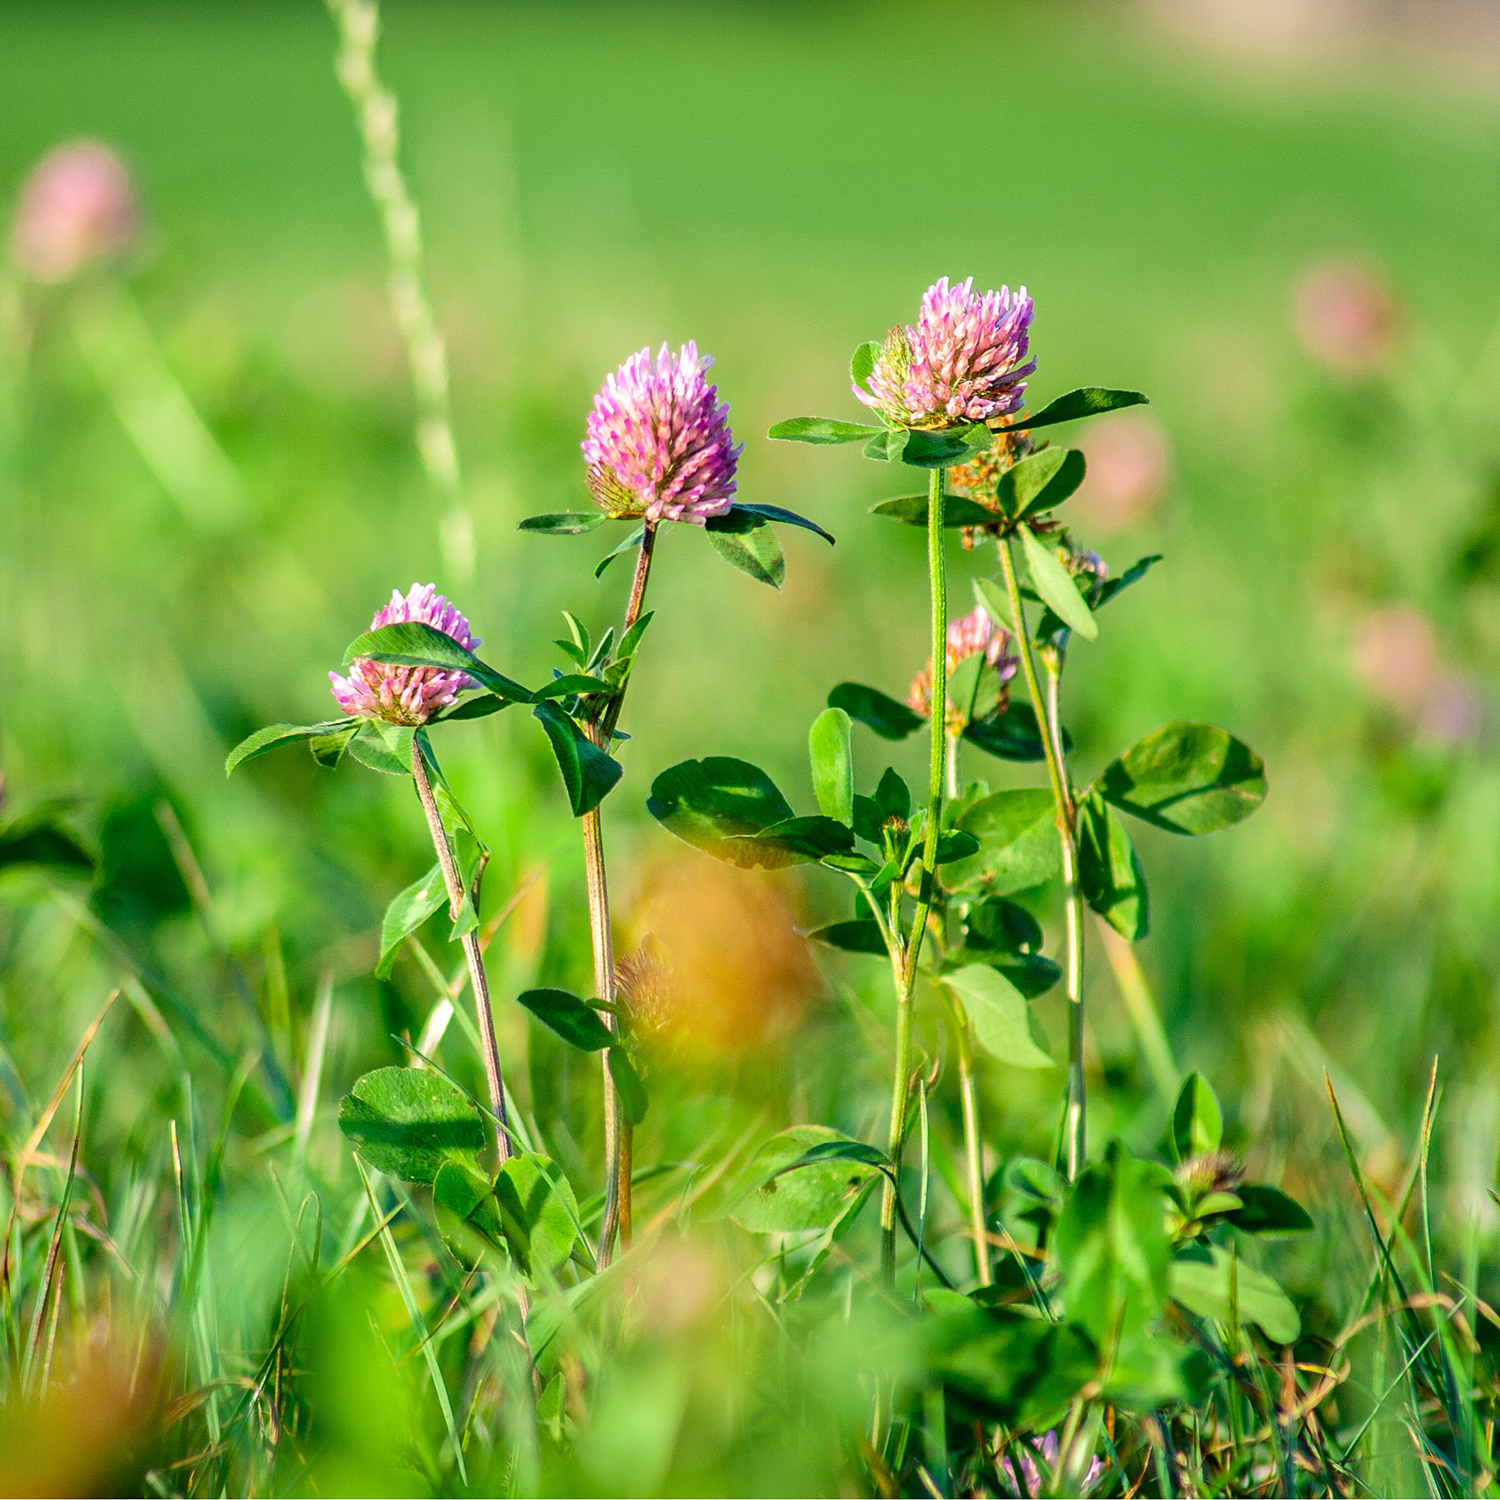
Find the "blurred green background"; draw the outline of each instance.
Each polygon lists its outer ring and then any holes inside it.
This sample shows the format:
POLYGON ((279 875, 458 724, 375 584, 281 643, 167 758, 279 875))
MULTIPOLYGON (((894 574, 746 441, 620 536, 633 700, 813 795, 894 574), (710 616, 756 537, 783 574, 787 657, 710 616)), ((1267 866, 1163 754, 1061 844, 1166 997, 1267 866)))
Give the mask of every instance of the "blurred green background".
MULTIPOLYGON (((527 681, 545 674, 566 607, 599 630, 623 605, 625 569, 591 577, 605 541, 520 536, 521 516, 587 505, 578 444, 592 391, 628 352, 691 337, 710 353, 744 451, 740 497, 799 509, 838 535, 836 549, 793 531, 780 595, 728 570, 690 527, 666 536, 652 587, 656 616, 626 710, 625 780, 605 809, 622 910, 674 844, 643 813, 651 776, 677 759, 719 752, 759 761, 806 810, 805 730, 835 681, 866 680, 898 696, 925 658, 922 539, 865 513, 909 482, 850 453, 766 443, 768 424, 802 412, 857 417, 845 372, 853 346, 906 319, 937 275, 1026 286, 1035 300, 1033 404, 1084 382, 1147 391, 1151 414, 1111 419, 1072 524, 1117 569, 1155 550, 1167 559, 1072 655, 1068 710, 1084 776, 1162 719, 1212 718, 1261 751, 1272 793, 1246 826, 1193 844, 1143 833, 1155 928, 1139 952, 1179 1063, 1211 1074, 1262 1166, 1312 1174, 1330 1130, 1320 1071, 1332 1067, 1376 1175, 1400 1170, 1436 1052, 1450 1092, 1439 1152, 1447 1223, 1494 1228, 1500 794, 1494 751, 1494 669, 1500 647, 1500 107, 1477 61, 1380 37, 1344 47, 1241 50, 1159 11, 1077 4, 526 4, 386 3, 378 66, 401 102, 402 162, 422 212, 429 289, 451 361, 456 430, 477 540, 477 579, 459 594, 491 661, 527 681)), ((314 2, 9 4, 0 9, 0 193, 59 140, 93 136, 120 149, 136 177, 150 226, 126 279, 148 325, 243 480, 244 516, 218 532, 194 524, 143 463, 80 349, 87 287, 25 290, 4 441, 0 754, 9 811, 65 794, 104 856, 100 886, 67 908, 40 903, 30 877, 7 876, 0 1041, 17 1074, 42 1095, 125 960, 79 925, 83 902, 234 1052, 248 1022, 200 930, 153 808, 168 798, 198 854, 226 943, 257 976, 278 942, 288 971, 293 1057, 325 967, 338 983, 327 1101, 421 1026, 430 991, 411 962, 385 987, 368 978, 380 912, 430 861, 409 789, 353 766, 329 775, 290 751, 224 782, 224 752, 260 723, 327 717, 326 671, 392 588, 443 578, 435 500, 413 442, 411 385, 350 108, 333 75, 334 26, 314 2)), ((583 986, 589 972, 577 836, 536 726, 504 716, 447 732, 438 748, 496 849, 490 908, 537 866, 547 875, 495 961, 497 1000, 538 972, 583 986)), ((1151 1143, 1165 1110, 1096 942, 1090 944, 1096 1141, 1116 1128, 1151 1143)), ((1047 1149, 1057 1081, 990 1066, 984 1085, 990 1139, 1047 1149)), ((853 985, 883 1025, 882 980, 853 959, 822 958, 812 1024, 852 1049, 836 998, 853 985)), ((152 1070, 118 1066, 98 1128, 145 1137, 152 1070)), ((100 1040, 115 1063, 155 1054, 135 1015, 100 1040)), ((869 1129, 882 1107, 879 1060, 838 1124, 869 1129)), ((811 881, 788 891, 806 919, 843 912, 844 893, 811 881)), ((953 598, 996 564, 952 545, 953 598)), ((966 772, 1002 785, 1037 777, 970 752, 966 772)), ((527 1028, 502 1004, 508 1058, 524 1054, 527 1028)), ((1036 1003, 1054 1038, 1063 1020, 1056 997, 1036 1003)), ((871 783, 887 757, 858 742, 871 783)), ((897 763, 919 780, 916 744, 897 763)))

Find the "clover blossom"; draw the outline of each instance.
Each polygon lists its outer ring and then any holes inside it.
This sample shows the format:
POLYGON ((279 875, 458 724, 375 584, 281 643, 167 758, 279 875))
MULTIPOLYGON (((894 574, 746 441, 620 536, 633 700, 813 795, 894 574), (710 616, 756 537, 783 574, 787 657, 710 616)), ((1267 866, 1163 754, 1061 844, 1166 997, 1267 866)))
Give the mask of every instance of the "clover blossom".
POLYGON ((975 295, 972 278, 951 288, 946 277, 938 280, 923 296, 916 325, 891 330, 876 357, 865 388, 855 384, 854 395, 895 427, 940 429, 990 421, 1016 411, 1024 402, 1024 379, 1036 368, 1036 360, 1027 361, 1033 304, 1023 286, 1013 295, 1007 287, 975 295))
MULTIPOLYGON (((452 704, 459 693, 477 685, 464 671, 429 667, 400 666, 360 656, 350 666, 348 678, 330 671, 331 693, 348 715, 408 726, 424 725, 437 710, 452 704)), ((471 634, 468 620, 431 585, 414 584, 405 597, 394 589, 389 603, 374 615, 370 628, 415 621, 432 626, 472 652, 481 642, 471 634)))
POLYGON ((21 192, 12 233, 12 247, 16 262, 34 281, 45 283, 64 282, 91 262, 127 250, 139 234, 140 218, 135 192, 128 172, 118 155, 107 146, 94 141, 77 141, 53 149, 34 167, 21 192))
MULTIPOLYGON (((1051 1469, 1055 1470, 1060 1455, 1060 1443, 1056 1430, 1050 1430, 1043 1434, 1012 1445, 1009 1453, 1019 1460, 1020 1476, 1019 1480, 1010 1455, 1001 1460, 999 1470, 1007 1484, 1007 1493, 1019 1496, 1032 1496, 1043 1494, 1043 1476, 1033 1454, 1041 1457, 1051 1469)), ((1100 1458, 1093 1457, 1080 1485, 1079 1493, 1086 1495, 1106 1472, 1106 1466, 1100 1458)))
MULTIPOLYGON (((949 677, 965 659, 982 653, 986 664, 996 672, 1000 685, 1000 700, 997 709, 1003 710, 1008 700, 1008 683, 1019 668, 1019 658, 1008 653, 1011 637, 1010 632, 998 626, 983 608, 977 607, 967 615, 950 622, 947 633, 945 655, 949 677)), ((931 716, 932 664, 931 659, 913 680, 908 695, 908 706, 924 717, 931 716)), ((961 733, 967 722, 966 715, 958 710, 950 698, 948 704, 948 725, 953 734, 961 733)))
POLYGON ((714 361, 689 340, 674 357, 664 342, 653 364, 648 347, 631 356, 608 378, 595 398, 582 447, 595 500, 613 516, 699 523, 730 511, 736 489, 735 472, 743 445, 735 445, 727 419, 728 406, 717 402, 717 387, 707 384, 706 373, 714 361))

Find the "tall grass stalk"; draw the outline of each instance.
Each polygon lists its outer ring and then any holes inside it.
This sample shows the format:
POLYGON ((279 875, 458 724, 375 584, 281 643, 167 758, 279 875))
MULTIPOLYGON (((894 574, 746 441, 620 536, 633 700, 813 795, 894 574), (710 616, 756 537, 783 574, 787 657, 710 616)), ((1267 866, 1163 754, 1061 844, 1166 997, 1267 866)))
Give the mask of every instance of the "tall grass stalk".
POLYGON ((1047 659, 1048 685, 1045 697, 1038 677, 1034 649, 1020 593, 1011 536, 1000 540, 999 553, 1023 671, 1041 736, 1052 793, 1061 848, 1065 922, 1065 990, 1068 1003, 1068 1064, 1063 1149, 1069 1180, 1076 1178, 1086 1158, 1086 1098, 1083 1065, 1084 1021, 1083 972, 1083 903, 1078 874, 1077 815, 1066 760, 1059 711, 1060 664, 1050 652, 1047 659))
POLYGON ((444 561, 452 585, 472 582, 476 568, 473 521, 464 496, 452 414, 446 345, 436 324, 424 283, 424 255, 419 212, 399 162, 398 100, 380 81, 374 59, 380 28, 378 0, 326 0, 338 28, 340 42, 335 72, 353 105, 364 152, 364 179, 381 219, 390 265, 388 292, 392 312, 407 349, 417 410, 417 442, 423 466, 443 508, 440 530, 444 561))

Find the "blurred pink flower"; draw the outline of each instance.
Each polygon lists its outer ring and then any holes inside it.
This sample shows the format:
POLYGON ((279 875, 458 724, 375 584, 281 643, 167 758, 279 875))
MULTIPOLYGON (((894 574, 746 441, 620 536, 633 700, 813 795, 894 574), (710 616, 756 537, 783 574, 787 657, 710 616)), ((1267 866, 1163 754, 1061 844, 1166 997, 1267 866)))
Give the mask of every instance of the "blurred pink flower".
POLYGON ((1472 687, 1439 657, 1434 630, 1429 620, 1412 606, 1404 604, 1379 609, 1367 615, 1358 627, 1352 651, 1352 668, 1374 695, 1388 704, 1421 733, 1447 744, 1474 738, 1480 727, 1482 708, 1472 687))
MULTIPOLYGON (((348 715, 419 727, 428 721, 434 712, 453 703, 458 694, 476 685, 465 672, 431 667, 398 666, 360 657, 351 664, 348 678, 330 671, 331 693, 348 715)), ((431 585, 414 584, 405 598, 394 589, 389 603, 374 615, 370 629, 411 620, 431 625, 472 652, 481 642, 471 635, 468 620, 431 585)))
POLYGON ((673 357, 664 342, 653 365, 648 348, 630 357, 609 377, 595 399, 582 448, 589 470, 589 485, 596 499, 611 515, 641 517, 648 521, 679 520, 700 524, 730 511, 736 489, 735 474, 742 445, 736 446, 727 420, 729 407, 717 402, 717 387, 707 384, 706 373, 714 362, 690 341, 673 357))
POLYGON ((896 427, 939 429, 988 421, 1016 411, 1024 402, 1025 377, 1035 370, 1036 360, 1026 361, 1033 304, 1023 287, 1013 296, 1007 287, 975 296, 972 278, 951 288, 946 277, 938 280, 923 296, 916 325, 893 329, 884 342, 868 379, 868 389, 854 385, 855 396, 896 427))
POLYGON ((1400 308, 1387 284, 1367 269, 1348 261, 1332 260, 1313 267, 1300 279, 1296 296, 1296 327, 1304 348, 1314 360, 1344 375, 1365 375, 1384 364, 1393 351, 1400 329, 1400 308))
POLYGON ((1165 434, 1153 417, 1132 413, 1109 416, 1090 424, 1078 441, 1087 461, 1086 477, 1072 504, 1091 529, 1107 535, 1119 530, 1148 513, 1161 497, 1169 475, 1169 454, 1165 434))
MULTIPOLYGON (((1011 1445, 1008 1455, 1000 1461, 999 1470, 1009 1486, 1009 1493, 1016 1496, 1038 1496, 1056 1489, 1056 1469, 1061 1445, 1055 1429, 1011 1445), (1033 1454, 1040 1456, 1052 1472, 1045 1481, 1033 1454), (1011 1455, 1018 1459, 1023 1487, 1018 1481, 1011 1455)), ((1079 1493, 1085 1495, 1103 1475, 1106 1467, 1102 1460, 1095 1456, 1082 1480, 1079 1493)))
POLYGON ((17 263, 34 280, 45 283, 63 282, 93 261, 128 250, 140 230, 139 209, 130 176, 117 153, 99 142, 79 141, 55 148, 39 161, 22 188, 12 232, 12 248, 17 263))
MULTIPOLYGON (((1019 668, 1019 658, 1008 653, 1011 637, 1009 632, 997 626, 984 609, 977 607, 967 615, 950 622, 947 633, 945 655, 947 671, 950 675, 963 660, 982 653, 988 666, 995 669, 1002 687, 1001 707, 1005 701, 1005 686, 1019 668)), ((932 664, 931 659, 912 681, 907 700, 912 709, 925 717, 931 714, 932 664)), ((952 732, 961 733, 966 723, 949 700, 950 727, 957 725, 952 732)))

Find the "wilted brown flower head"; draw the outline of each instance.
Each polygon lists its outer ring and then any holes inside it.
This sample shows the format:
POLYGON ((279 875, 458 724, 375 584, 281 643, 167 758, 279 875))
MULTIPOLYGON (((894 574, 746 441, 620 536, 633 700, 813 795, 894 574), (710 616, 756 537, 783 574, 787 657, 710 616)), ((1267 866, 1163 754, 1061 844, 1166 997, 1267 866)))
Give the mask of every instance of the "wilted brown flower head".
POLYGON ((22 188, 12 232, 12 251, 22 270, 38 283, 59 283, 71 277, 92 262, 129 250, 140 230, 139 208, 131 179, 118 154, 100 142, 78 141, 55 148, 38 162, 22 188))
POLYGON ((675 1021, 677 1013, 677 982, 669 951, 649 933, 638 947, 618 960, 615 971, 615 982, 620 995, 629 1006, 638 1029, 648 1037, 666 1031, 675 1021))
POLYGON ((1305 349, 1312 358, 1340 374, 1365 376, 1383 364, 1393 351, 1400 331, 1401 318, 1399 306, 1389 286, 1371 271, 1350 261, 1332 260, 1313 267, 1299 280, 1295 310, 1297 332, 1305 349))
POLYGON ((1174 1175, 1179 1185, 1196 1197, 1219 1192, 1233 1193, 1245 1177, 1244 1167, 1237 1157, 1227 1151, 1215 1151, 1189 1157, 1179 1164, 1174 1175))

